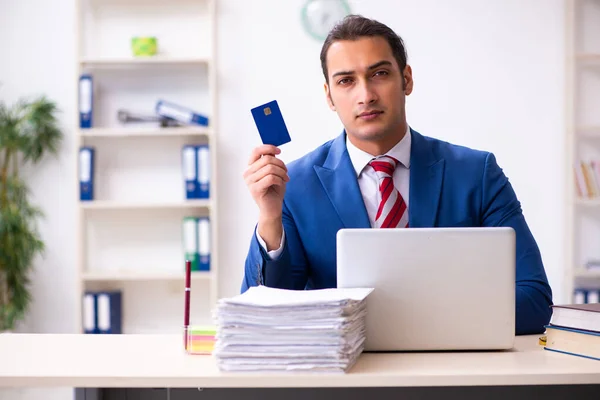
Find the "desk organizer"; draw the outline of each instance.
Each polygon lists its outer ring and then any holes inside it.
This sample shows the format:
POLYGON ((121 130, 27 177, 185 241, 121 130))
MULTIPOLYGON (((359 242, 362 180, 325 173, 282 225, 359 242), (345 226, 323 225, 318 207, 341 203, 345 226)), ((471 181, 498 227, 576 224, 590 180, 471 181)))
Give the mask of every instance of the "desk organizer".
POLYGON ((187 333, 184 333, 185 343, 185 347, 187 354, 198 355, 211 355, 214 348, 216 332, 216 327, 212 326, 189 326, 187 329, 187 333))

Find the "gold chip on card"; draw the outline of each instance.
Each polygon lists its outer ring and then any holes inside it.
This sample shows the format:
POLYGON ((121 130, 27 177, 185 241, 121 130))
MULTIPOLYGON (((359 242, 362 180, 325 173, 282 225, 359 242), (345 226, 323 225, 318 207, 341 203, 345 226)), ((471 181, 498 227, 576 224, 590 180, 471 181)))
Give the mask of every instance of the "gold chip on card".
POLYGON ((271 114, 271 110, 270 107, 266 107, 265 109, 264 107, 264 113, 265 115, 269 115, 271 114))

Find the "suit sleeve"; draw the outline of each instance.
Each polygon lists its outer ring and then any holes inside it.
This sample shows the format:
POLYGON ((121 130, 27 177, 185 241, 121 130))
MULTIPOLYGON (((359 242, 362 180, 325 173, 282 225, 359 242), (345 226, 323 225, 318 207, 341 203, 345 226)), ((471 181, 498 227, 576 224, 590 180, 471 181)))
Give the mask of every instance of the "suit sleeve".
POLYGON ((542 333, 551 318, 552 292, 547 279, 539 249, 523 215, 520 203, 508 179, 498 165, 493 154, 488 154, 483 175, 482 218, 482 225, 491 227, 506 226, 514 228, 516 236, 516 335, 542 333))
POLYGON ((271 259, 275 259, 279 257, 283 249, 283 245, 285 242, 285 231, 282 226, 283 231, 279 247, 277 249, 269 251, 266 250, 267 246, 264 240, 259 234, 257 230, 255 228, 255 235, 259 243, 259 244, 263 250, 267 251, 267 254, 271 259))
POLYGON ((245 272, 241 289, 242 294, 252 286, 263 285, 276 288, 300 290, 305 288, 308 278, 308 265, 298 231, 292 215, 284 202, 282 218, 285 238, 282 251, 277 258, 272 259, 258 241, 256 233, 256 227, 251 241, 245 264, 245 272))

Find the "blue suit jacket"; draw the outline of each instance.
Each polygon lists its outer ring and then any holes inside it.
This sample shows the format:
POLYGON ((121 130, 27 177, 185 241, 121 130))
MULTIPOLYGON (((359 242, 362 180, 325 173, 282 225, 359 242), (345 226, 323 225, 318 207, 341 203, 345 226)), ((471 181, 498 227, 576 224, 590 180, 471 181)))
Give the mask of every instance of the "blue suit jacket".
MULTIPOLYGON (((541 333, 551 317, 552 293, 548 283, 538 246, 527 225, 519 202, 511 185, 491 153, 466 148, 424 136, 411 129, 412 138, 410 176, 409 227, 486 227, 509 226, 516 232, 516 334, 541 333)), ((346 148, 346 132, 299 159, 288 164, 289 177, 283 207, 283 222, 286 238, 283 251, 276 260, 271 260, 253 234, 246 261, 242 292, 254 285, 262 284, 273 287, 292 289, 336 288, 336 232, 342 228, 370 228, 370 223, 358 184, 357 177, 346 148)))

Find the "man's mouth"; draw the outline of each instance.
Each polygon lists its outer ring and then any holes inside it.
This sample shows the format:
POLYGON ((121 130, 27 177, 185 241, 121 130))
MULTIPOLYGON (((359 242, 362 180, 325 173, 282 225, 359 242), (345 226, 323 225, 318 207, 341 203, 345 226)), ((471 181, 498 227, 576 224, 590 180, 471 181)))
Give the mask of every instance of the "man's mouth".
POLYGON ((371 120, 377 118, 381 113, 382 115, 383 111, 373 110, 371 111, 367 111, 362 113, 358 115, 358 118, 360 118, 364 120, 371 120))

